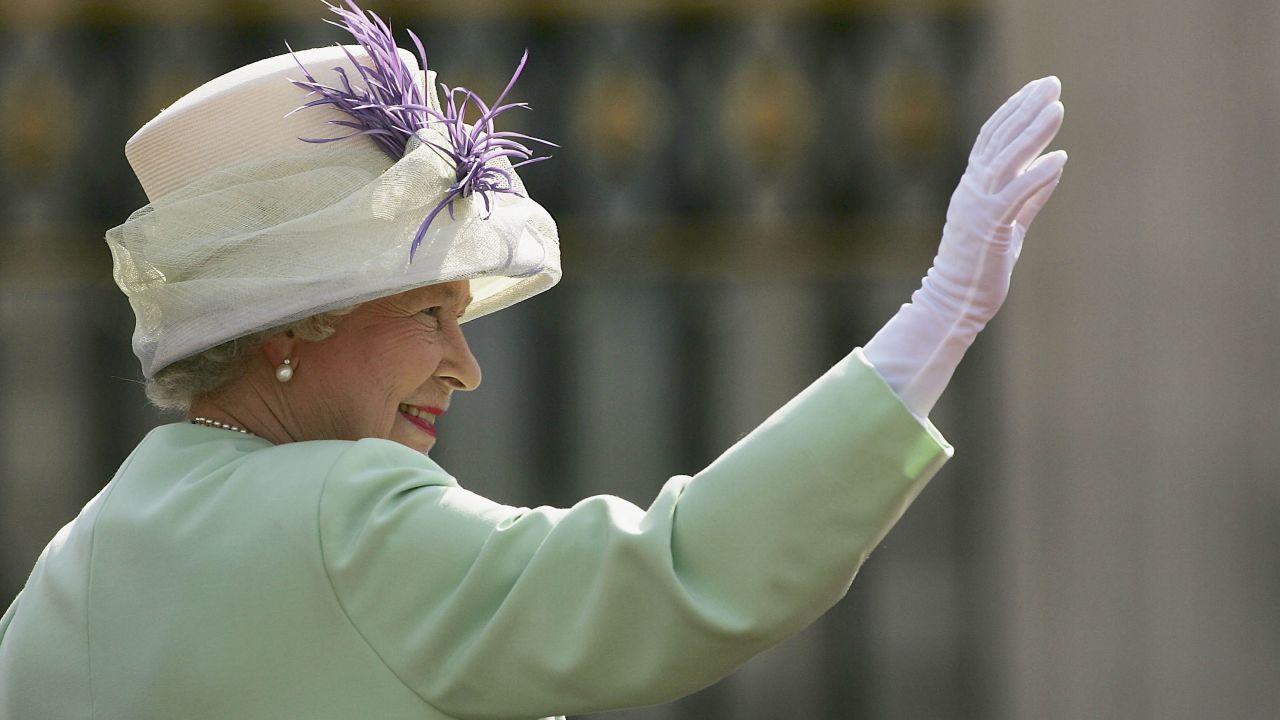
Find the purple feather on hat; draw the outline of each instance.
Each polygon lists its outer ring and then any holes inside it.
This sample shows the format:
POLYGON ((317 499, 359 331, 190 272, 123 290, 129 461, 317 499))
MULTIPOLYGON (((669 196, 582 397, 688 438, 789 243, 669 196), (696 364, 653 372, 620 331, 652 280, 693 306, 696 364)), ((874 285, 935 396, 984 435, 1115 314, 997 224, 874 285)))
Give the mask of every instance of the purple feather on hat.
MULTIPOLYGON (((331 124, 351 129, 355 132, 335 138, 299 138, 308 143, 328 143, 366 135, 395 162, 403 158, 409 139, 432 122, 443 123, 448 146, 422 139, 455 165, 455 183, 420 225, 410 248, 411 261, 433 221, 446 207, 453 218, 455 200, 478 193, 483 201, 486 219, 493 209, 493 193, 519 194, 510 173, 492 163, 503 157, 515 167, 544 160, 549 156, 534 157, 531 149, 520 141, 535 142, 557 148, 554 143, 515 132, 496 132, 493 119, 512 108, 528 108, 527 103, 502 103, 522 73, 529 55, 526 50, 512 77, 494 104, 487 104, 472 90, 442 86, 448 99, 441 113, 428 106, 415 80, 415 71, 403 62, 389 25, 374 13, 362 10, 351 0, 346 0, 346 8, 325 3, 342 21, 327 21, 349 32, 364 49, 373 63, 372 67, 361 64, 349 51, 347 55, 359 74, 360 85, 352 82, 344 68, 335 68, 343 85, 338 88, 322 84, 298 61, 306 80, 292 82, 315 96, 293 112, 328 104, 348 115, 351 120, 329 120, 331 124), (469 110, 480 115, 471 126, 464 121, 469 110)), ((408 30, 425 72, 427 68, 427 55, 418 36, 408 30)))

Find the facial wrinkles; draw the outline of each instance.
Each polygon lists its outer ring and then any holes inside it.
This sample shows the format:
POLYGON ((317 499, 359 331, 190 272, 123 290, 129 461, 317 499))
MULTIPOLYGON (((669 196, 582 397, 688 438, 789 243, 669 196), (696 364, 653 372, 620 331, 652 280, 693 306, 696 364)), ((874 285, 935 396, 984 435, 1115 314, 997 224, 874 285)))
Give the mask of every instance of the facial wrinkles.
MULTIPOLYGON (((456 317, 467 307, 462 300, 464 284, 452 284, 424 288, 375 301, 368 307, 371 322, 382 326, 370 329, 381 337, 376 350, 365 357, 370 374, 389 373, 380 390, 379 424, 388 423, 381 436, 389 437, 404 429, 399 426, 398 407, 401 402, 447 406, 453 388, 438 375, 449 349, 440 345, 461 342, 461 329, 456 317), (425 311, 438 306, 439 310, 431 315, 425 311), (390 358, 395 358, 390 368, 384 364, 390 358)), ((415 444, 425 441, 415 433, 409 433, 415 444)))
POLYGON ((355 418, 361 417, 360 413, 352 413, 348 398, 330 393, 317 393, 313 395, 315 405, 305 410, 305 417, 300 418, 302 426, 306 428, 305 436, 296 439, 300 440, 325 438, 358 439, 366 435, 361 428, 352 422, 355 418))
POLYGON ((418 310, 416 317, 400 321, 401 328, 390 345, 395 349, 397 357, 407 358, 410 366, 399 368, 399 372, 406 372, 415 383, 410 389, 400 382, 394 383, 395 387, 389 387, 385 402, 394 407, 401 402, 413 402, 417 404, 447 404, 447 390, 438 382, 437 372, 444 360, 444 349, 437 346, 448 341, 451 321, 445 317, 433 317, 418 310))
POLYGON ((404 397, 406 393, 415 393, 429 382, 441 359, 428 348, 437 344, 439 332, 434 326, 434 319, 410 317, 397 320, 395 329, 387 331, 387 336, 380 346, 382 357, 370 357, 371 372, 391 370, 392 375, 385 384, 385 394, 384 401, 393 407, 412 398, 404 397), (393 369, 381 365, 388 358, 395 358, 393 369))
POLYGON ((330 355, 326 360, 337 363, 336 385, 312 394, 314 404, 308 423, 313 437, 332 437, 354 439, 365 437, 389 437, 396 416, 385 409, 392 396, 403 390, 405 383, 403 362, 399 361, 415 341, 422 343, 415 319, 404 317, 394 299, 386 298, 363 306, 341 326, 332 341, 345 346, 337 356, 330 355))

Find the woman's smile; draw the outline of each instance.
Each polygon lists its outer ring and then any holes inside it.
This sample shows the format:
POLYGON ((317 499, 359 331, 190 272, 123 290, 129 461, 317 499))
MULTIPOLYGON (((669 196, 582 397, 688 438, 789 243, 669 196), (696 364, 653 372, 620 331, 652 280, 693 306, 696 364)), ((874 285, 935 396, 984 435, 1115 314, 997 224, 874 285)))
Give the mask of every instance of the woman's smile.
POLYGON ((435 418, 444 413, 443 409, 427 406, 420 406, 404 403, 399 403, 398 410, 402 417, 434 438, 437 434, 435 426, 435 418))

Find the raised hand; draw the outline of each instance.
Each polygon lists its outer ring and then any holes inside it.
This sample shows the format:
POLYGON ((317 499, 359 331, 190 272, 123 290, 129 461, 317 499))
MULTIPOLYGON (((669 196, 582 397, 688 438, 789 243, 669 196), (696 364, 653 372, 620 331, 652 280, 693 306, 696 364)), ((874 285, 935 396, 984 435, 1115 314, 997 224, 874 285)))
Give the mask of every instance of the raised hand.
POLYGON ((969 157, 969 164, 950 202, 938 253, 919 290, 866 346, 865 355, 917 415, 926 416, 938 399, 967 348, 1004 303, 1027 228, 1055 190, 1068 157, 1063 150, 1041 155, 1061 127, 1064 113, 1059 79, 1051 76, 1027 84, 1000 107, 983 126, 969 157))
POLYGON ((1014 222, 1024 231, 1056 186, 1068 156, 1062 151, 1041 155, 1061 127, 1065 109, 1060 101, 1061 85, 1057 78, 1050 76, 1028 84, 1006 102, 984 125, 969 157, 969 164, 948 210, 948 220, 971 224, 974 231, 991 231, 980 223, 993 219, 997 231, 1011 229, 1014 222))

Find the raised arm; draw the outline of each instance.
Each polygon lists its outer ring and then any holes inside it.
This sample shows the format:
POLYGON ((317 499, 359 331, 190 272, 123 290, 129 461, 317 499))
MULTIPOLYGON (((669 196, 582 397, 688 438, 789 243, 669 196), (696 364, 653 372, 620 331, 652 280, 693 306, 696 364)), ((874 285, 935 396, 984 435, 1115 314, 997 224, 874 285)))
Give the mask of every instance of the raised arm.
POLYGON ((930 426, 914 417, 861 356, 854 352, 696 476, 671 478, 647 510, 611 496, 590 497, 569 509, 504 507, 459 488, 429 460, 390 442, 362 441, 332 469, 319 513, 323 560, 338 602, 379 659, 421 698, 451 716, 506 718, 572 714, 668 701, 704 687, 813 621, 844 594, 859 566, 952 451, 930 426))

